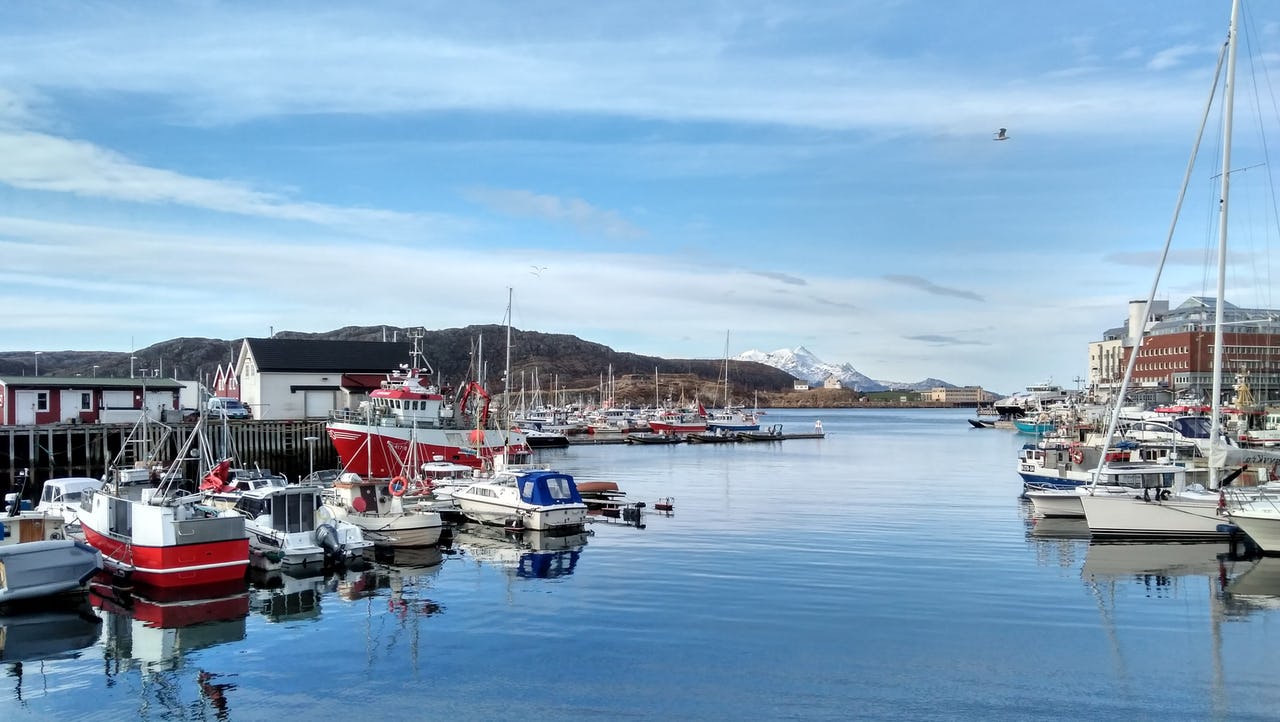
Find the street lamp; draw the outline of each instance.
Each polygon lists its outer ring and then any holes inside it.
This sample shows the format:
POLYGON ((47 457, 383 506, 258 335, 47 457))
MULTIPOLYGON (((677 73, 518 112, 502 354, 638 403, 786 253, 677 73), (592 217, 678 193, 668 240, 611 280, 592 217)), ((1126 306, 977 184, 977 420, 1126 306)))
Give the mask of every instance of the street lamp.
POLYGON ((315 436, 308 436, 303 438, 308 447, 309 467, 309 476, 314 475, 314 444, 319 438, 315 436))
POLYGON ((39 357, 44 352, 40 351, 36 351, 34 354, 35 362, 34 375, 39 377, 39 370, 38 366, 39 362, 39 357))

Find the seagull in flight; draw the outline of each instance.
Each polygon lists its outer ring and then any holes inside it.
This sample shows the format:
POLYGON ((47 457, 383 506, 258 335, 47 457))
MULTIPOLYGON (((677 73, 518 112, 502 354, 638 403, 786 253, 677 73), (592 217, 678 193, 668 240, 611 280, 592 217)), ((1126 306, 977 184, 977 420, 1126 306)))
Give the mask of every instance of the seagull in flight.
POLYGON ((994 135, 993 140, 997 141, 1001 141, 1008 140, 1009 138, 1006 133, 1007 129, 1005 128, 999 128, 997 132, 994 135))
POLYGON ((547 267, 543 266, 532 265, 531 267, 533 270, 529 272, 534 276, 540 277, 542 271, 547 270, 547 267))

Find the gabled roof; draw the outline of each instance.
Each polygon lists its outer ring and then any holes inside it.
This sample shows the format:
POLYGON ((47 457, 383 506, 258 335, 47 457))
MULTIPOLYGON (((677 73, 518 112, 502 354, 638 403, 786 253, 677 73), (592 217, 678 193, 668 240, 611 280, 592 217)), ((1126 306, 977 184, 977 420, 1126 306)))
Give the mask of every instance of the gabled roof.
POLYGON ((245 338, 245 342, 260 372, 323 372, 346 373, 387 373, 410 361, 412 348, 411 343, 395 342, 342 341, 333 340, 245 338))
POLYGON ((73 377, 36 376, 0 376, 0 385, 29 388, 87 388, 140 389, 145 386, 148 390, 174 390, 183 388, 183 383, 167 378, 145 378, 73 377))

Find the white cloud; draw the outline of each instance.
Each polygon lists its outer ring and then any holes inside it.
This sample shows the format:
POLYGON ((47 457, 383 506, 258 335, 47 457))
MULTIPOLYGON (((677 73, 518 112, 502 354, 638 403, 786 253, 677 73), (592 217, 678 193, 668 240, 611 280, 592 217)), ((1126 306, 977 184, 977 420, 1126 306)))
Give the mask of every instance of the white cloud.
POLYGON ((582 199, 574 197, 561 197, 517 189, 475 188, 467 191, 466 195, 473 200, 505 214, 571 224, 583 232, 627 239, 643 237, 644 231, 621 217, 617 212, 596 207, 582 199))
POLYGON ((69 193, 86 197, 151 204, 172 204, 248 216, 350 228, 370 227, 379 231, 410 226, 422 227, 433 223, 453 223, 444 219, 385 210, 343 207, 289 200, 275 194, 257 190, 239 182, 205 179, 137 164, 122 155, 86 142, 66 139, 35 132, 0 132, 0 182, 20 189, 69 193))

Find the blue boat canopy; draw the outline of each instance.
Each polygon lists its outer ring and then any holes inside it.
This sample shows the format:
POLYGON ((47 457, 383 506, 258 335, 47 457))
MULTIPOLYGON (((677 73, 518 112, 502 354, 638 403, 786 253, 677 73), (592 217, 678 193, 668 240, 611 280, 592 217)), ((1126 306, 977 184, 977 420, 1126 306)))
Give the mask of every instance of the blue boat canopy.
POLYGON ((553 471, 534 471, 523 474, 519 477, 520 494, 522 501, 541 506, 573 503, 578 504, 583 503, 573 479, 569 474, 553 471))

